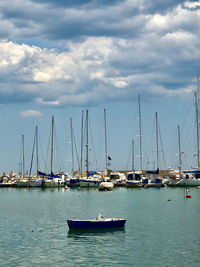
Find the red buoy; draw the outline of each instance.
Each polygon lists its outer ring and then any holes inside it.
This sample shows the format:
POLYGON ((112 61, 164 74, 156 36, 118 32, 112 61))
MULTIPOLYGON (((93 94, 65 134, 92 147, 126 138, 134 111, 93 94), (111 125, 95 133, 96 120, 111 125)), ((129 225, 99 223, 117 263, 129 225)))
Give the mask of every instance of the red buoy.
POLYGON ((190 194, 186 194, 186 198, 191 198, 191 195, 190 194))
POLYGON ((169 199, 168 197, 168 201, 171 201, 170 197, 169 199))
POLYGON ((189 188, 188 190, 187 188, 186 192, 190 192, 189 188))

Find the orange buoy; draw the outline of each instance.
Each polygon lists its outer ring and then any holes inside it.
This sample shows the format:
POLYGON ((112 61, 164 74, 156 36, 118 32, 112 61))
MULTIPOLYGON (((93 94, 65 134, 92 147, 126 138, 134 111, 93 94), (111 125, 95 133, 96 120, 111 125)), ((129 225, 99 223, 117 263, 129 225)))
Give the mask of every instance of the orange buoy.
POLYGON ((171 201, 170 197, 169 199, 168 197, 168 201, 171 201))
POLYGON ((190 194, 186 194, 186 198, 191 198, 191 195, 190 194))

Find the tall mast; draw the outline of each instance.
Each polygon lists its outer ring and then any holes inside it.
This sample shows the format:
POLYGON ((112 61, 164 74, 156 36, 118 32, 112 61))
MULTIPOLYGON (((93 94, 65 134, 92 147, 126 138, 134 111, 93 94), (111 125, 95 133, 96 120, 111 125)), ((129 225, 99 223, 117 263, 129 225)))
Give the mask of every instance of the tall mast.
POLYGON ((89 166, 88 155, 88 110, 86 110, 86 175, 88 178, 88 169, 89 171, 88 167, 89 168, 88 164, 89 166))
POLYGON ((200 139, 199 141, 200 135, 199 137, 200 129, 200 120, 199 122, 200 118, 200 74, 197 78, 197 94, 195 98, 196 98, 196 112, 197 128, 197 161, 198 159, 197 165, 199 169, 200 167, 200 139))
POLYGON ((181 152, 181 148, 180 133, 180 127, 178 124, 178 139, 179 153, 179 174, 181 174, 182 165, 181 152))
POLYGON ((135 171, 134 162, 134 139, 132 142, 132 171, 135 171))
POLYGON ((138 95, 138 99, 139 111, 139 130, 140 144, 140 170, 142 171, 143 168, 142 163, 142 136, 141 131, 142 133, 141 124, 141 112, 140 99, 140 95, 138 95))
POLYGON ((156 146, 157 160, 157 168, 159 168, 159 149, 158 134, 158 117, 157 112, 155 113, 156 119, 156 146))
POLYGON ((80 163, 81 167, 80 165, 81 173, 81 178, 82 176, 82 169, 83 155, 83 127, 84 129, 83 125, 84 111, 85 110, 82 110, 82 114, 81 125, 81 152, 80 163))
POLYGON ((108 165, 108 160, 107 145, 107 132, 106 117, 106 109, 104 109, 104 123, 105 137, 105 159, 106 171, 107 173, 108 165))
POLYGON ((36 133, 35 131, 36 139, 36 177, 38 177, 38 168, 39 170, 38 163, 38 128, 36 125, 36 133))
POLYGON ((22 173, 22 178, 24 178, 25 170, 25 164, 24 151, 24 135, 22 135, 22 154, 23 152, 22 159, 23 164, 22 173))
POLYGON ((74 148, 73 141, 73 132, 72 123, 72 119, 70 118, 71 133, 71 144, 72 158, 72 175, 74 172, 74 153, 73 146, 74 148))
POLYGON ((53 145, 54 135, 53 137, 54 131, 54 116, 52 116, 52 133, 51 138, 52 136, 51 141, 51 174, 53 171, 53 147, 54 143, 53 145))
POLYGON ((196 128, 197 132, 197 166, 199 169, 200 165, 200 156, 199 141, 199 118, 198 103, 197 95, 195 92, 195 98, 196 114, 196 126, 197 130, 196 128))

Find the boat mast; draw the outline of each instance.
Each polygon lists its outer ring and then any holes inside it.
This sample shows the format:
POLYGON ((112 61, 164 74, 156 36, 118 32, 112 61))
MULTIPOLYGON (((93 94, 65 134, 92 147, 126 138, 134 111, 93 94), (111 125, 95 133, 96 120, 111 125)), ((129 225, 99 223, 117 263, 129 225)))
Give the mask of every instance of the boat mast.
POLYGON ((36 176, 38 179, 38 168, 39 170, 38 161, 38 128, 36 125, 36 133, 35 131, 36 139, 36 176))
POLYGON ((86 175, 88 179, 88 164, 89 166, 88 157, 88 110, 86 110, 86 175))
POLYGON ((182 164, 181 153, 181 149, 180 134, 180 127, 178 124, 178 139, 179 153, 179 174, 181 174, 182 164))
POLYGON ((74 172, 74 153, 73 146, 74 148, 73 141, 73 132, 72 123, 72 119, 70 118, 71 133, 71 145, 72 159, 72 176, 74 172))
POLYGON ((157 168, 159 168, 159 149, 158 134, 158 117, 157 112, 155 113, 156 119, 156 146, 157 160, 157 168))
POLYGON ((105 160, 106 170, 106 174, 107 176, 108 164, 108 160, 107 145, 107 132, 106 117, 106 109, 104 109, 104 123, 105 137, 105 160))
POLYGON ((83 155, 83 127, 84 129, 83 125, 84 111, 85 110, 82 110, 82 114, 81 125, 81 157, 80 161, 81 167, 80 165, 81 173, 80 174, 82 178, 82 169, 83 155))
POLYGON ((200 120, 199 122, 200 116, 200 76, 198 76, 197 79, 197 93, 195 93, 195 97, 196 111, 196 118, 197 134, 197 166, 199 170, 200 167, 200 142, 199 138, 200 124, 200 120))
POLYGON ((52 116, 52 133, 51 138, 52 136, 51 141, 51 175, 53 171, 53 145, 54 135, 53 137, 54 129, 54 116, 52 116))
POLYGON ((134 162, 134 139, 132 142, 132 171, 135 171, 134 162))
POLYGON ((196 119, 197 135, 197 167, 199 168, 200 163, 198 162, 200 162, 199 158, 200 159, 199 139, 199 117, 198 104, 197 95, 195 92, 195 98, 196 114, 196 119))
POLYGON ((25 164, 24 151, 24 135, 22 135, 22 154, 23 152, 22 159, 23 166, 22 171, 22 178, 24 178, 25 170, 25 164))
POLYGON ((142 139, 141 130, 142 132, 141 125, 141 112, 140 99, 140 95, 138 95, 138 100, 139 114, 139 130, 140 144, 140 170, 142 171, 143 168, 142 163, 142 139))

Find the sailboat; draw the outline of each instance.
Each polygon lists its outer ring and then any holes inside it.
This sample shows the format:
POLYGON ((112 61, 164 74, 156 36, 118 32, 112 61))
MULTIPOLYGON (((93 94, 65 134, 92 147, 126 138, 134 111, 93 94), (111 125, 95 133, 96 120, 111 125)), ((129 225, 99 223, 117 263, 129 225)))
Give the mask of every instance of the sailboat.
MULTIPOLYGON (((51 170, 50 174, 48 174, 44 172, 39 171, 36 173, 40 176, 38 177, 43 177, 38 179, 42 181, 42 187, 63 187, 67 184, 66 183, 64 179, 64 175, 63 174, 61 179, 60 176, 53 173, 53 154, 54 136, 54 116, 52 116, 52 120, 51 135, 51 170)), ((37 179, 33 180, 36 182, 37 182, 37 179)))
POLYGON ((159 141, 158 124, 158 116, 156 111, 155 115, 156 119, 156 143, 157 165, 157 170, 155 171, 147 171, 146 173, 151 175, 151 179, 150 177, 148 184, 148 187, 160 187, 164 186, 163 181, 163 179, 158 176, 159 174, 159 143, 158 139, 159 141))
MULTIPOLYGON (((106 166, 105 171, 106 169, 105 174, 105 176, 107 176, 108 170, 108 160, 111 160, 111 158, 112 157, 108 156, 107 147, 107 133, 106 116, 106 109, 104 109, 104 122, 105 138, 105 168, 106 166)), ((114 183, 113 182, 108 180, 109 178, 107 180, 107 177, 104 177, 104 181, 102 181, 99 185, 99 191, 104 191, 109 190, 109 191, 113 189, 114 185, 114 183)))
POLYGON ((32 187, 42 187, 44 183, 44 180, 43 179, 38 177, 38 128, 36 125, 34 140, 32 155, 30 167, 29 176, 29 186, 32 187), (31 179, 31 173, 33 161, 34 152, 35 148, 36 145, 36 170, 37 168, 36 173, 36 177, 32 177, 31 179))
POLYGON ((66 183, 64 179, 64 175, 63 174, 61 179, 60 176, 53 173, 53 160, 54 144, 54 116, 52 116, 52 120, 51 135, 51 172, 44 181, 44 187, 50 188, 55 187, 63 187, 67 184, 66 183))
MULTIPOLYGON (((76 145, 74 135, 72 123, 72 119, 70 118, 71 137, 71 145, 72 161, 72 175, 69 175, 67 181, 67 186, 73 187, 78 186, 79 186, 79 177, 75 176, 74 175, 74 144, 76 149, 76 145)), ((82 142, 82 137, 83 125, 82 125, 81 130, 81 144, 82 142)), ((78 156, 77 156, 79 168, 79 174, 80 172, 80 166, 78 156)), ((83 124, 83 111, 82 113, 82 124, 83 124)), ((77 148, 76 151, 77 153, 77 148)))
POLYGON ((27 178, 25 178, 25 164, 24 149, 24 135, 22 135, 22 167, 21 174, 22 172, 22 177, 20 177, 20 178, 16 180, 16 186, 19 187, 28 187, 29 185, 29 179, 27 178))
POLYGON ((178 134, 179 140, 179 173, 178 177, 175 178, 177 179, 171 179, 169 183, 168 182, 168 186, 185 187, 191 187, 200 186, 200 178, 199 180, 200 174, 200 158, 199 139, 199 124, 200 104, 200 84, 199 86, 200 79, 200 75, 198 78, 198 98, 196 92, 195 94, 195 99, 196 115, 197 143, 197 164, 198 168, 194 170, 189 170, 181 171, 181 158, 180 139, 180 130, 178 126, 179 136, 178 134))
POLYGON ((101 182, 102 181, 100 177, 96 175, 98 173, 94 172, 89 172, 89 155, 88 138, 88 110, 86 110, 86 177, 80 178, 79 179, 80 187, 98 187, 101 182))

